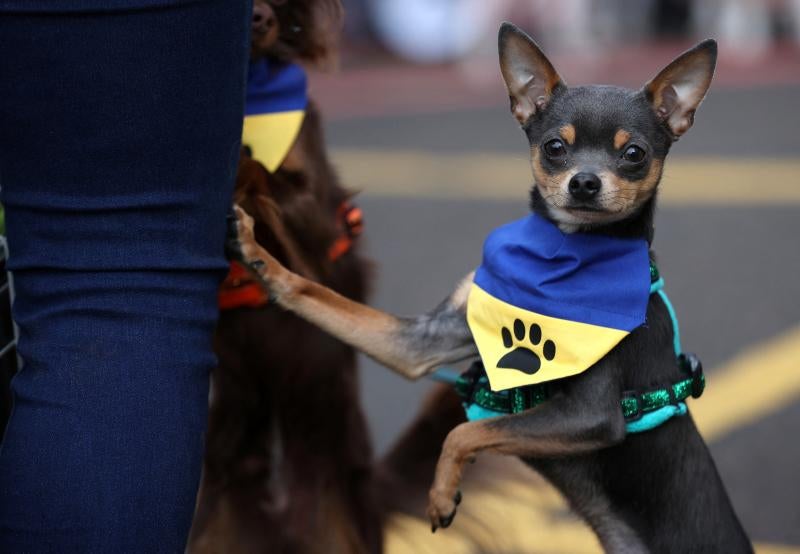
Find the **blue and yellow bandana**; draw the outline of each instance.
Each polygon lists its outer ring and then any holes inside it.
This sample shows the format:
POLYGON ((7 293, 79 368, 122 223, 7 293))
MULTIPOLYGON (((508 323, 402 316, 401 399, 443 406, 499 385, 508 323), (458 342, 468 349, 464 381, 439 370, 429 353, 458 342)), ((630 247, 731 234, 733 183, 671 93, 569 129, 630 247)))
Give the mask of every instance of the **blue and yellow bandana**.
POLYGON ((592 366, 634 329, 644 323, 650 291, 649 255, 646 241, 577 233, 565 234, 550 222, 537 215, 531 215, 494 230, 485 241, 482 265, 477 269, 467 305, 467 319, 493 391, 499 391, 576 375, 592 366))
POLYGON ((251 148, 253 157, 263 164, 270 172, 274 172, 282 163, 296 139, 302 124, 308 100, 306 74, 302 67, 296 64, 278 62, 274 60, 264 59, 250 65, 247 84, 244 125, 242 143, 251 148))

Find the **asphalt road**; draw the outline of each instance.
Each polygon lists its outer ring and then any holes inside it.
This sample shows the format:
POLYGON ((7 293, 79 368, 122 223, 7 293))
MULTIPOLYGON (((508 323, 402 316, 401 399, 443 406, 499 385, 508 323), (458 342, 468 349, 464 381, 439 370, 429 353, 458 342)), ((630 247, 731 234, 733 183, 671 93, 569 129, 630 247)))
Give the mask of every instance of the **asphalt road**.
MULTIPOLYGON (((710 375, 709 388, 722 377, 729 362, 800 325, 800 182, 797 178, 798 195, 773 203, 756 189, 750 202, 730 204, 722 193, 717 201, 694 206, 691 202, 667 203, 658 210, 655 246, 668 291, 680 317, 684 348, 700 354, 710 375)), ((373 304, 396 313, 411 314, 428 309, 444 297, 457 280, 478 264, 483 238, 494 227, 526 213, 528 182, 520 182, 519 200, 447 198, 387 195, 368 183, 347 183, 366 190, 357 197, 366 217, 366 251, 376 263, 373 304)), ((766 398, 757 412, 711 442, 710 447, 739 514, 754 540, 800 547, 800 440, 800 391, 790 391, 782 403, 766 398)), ((695 127, 675 147, 666 167, 674 159, 717 157, 754 163, 765 183, 770 181, 770 167, 776 158, 797 162, 800 155, 800 113, 797 109, 800 87, 785 86, 714 90, 699 111, 695 127)), ((522 164, 526 153, 526 142, 503 106, 474 110, 341 120, 328 125, 328 141, 335 154, 337 148, 370 151, 416 151, 464 155, 491 152, 519 155, 522 164)), ((362 365, 363 398, 377 450, 384 450, 413 416, 430 382, 409 383, 364 358, 362 365)), ((779 384, 789 374, 772 372, 773 360, 765 358, 764 364, 754 362, 744 397, 767 381, 779 384)), ((730 397, 724 405, 735 411, 742 398, 730 397)), ((403 169, 375 167, 375 181, 379 182, 382 171, 403 169)), ((792 358, 788 371, 800 371, 792 358)))

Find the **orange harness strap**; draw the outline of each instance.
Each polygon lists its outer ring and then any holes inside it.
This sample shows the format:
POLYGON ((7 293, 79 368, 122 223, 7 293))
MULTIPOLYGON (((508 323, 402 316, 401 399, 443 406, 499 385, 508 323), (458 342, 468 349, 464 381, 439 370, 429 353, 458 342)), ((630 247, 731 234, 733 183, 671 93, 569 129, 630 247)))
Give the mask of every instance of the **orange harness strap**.
MULTIPOLYGON (((257 308, 269 304, 269 294, 263 285, 239 262, 231 261, 229 272, 218 291, 218 303, 220 310, 228 310, 238 308, 257 308)), ((331 245, 328 251, 328 257, 330 261, 334 262, 351 250, 355 238, 363 232, 363 215, 361 209, 344 201, 337 209, 337 218, 340 234, 331 245)))
POLYGON ((269 301, 269 296, 263 285, 256 280, 242 264, 231 260, 229 272, 218 292, 218 303, 220 311, 243 307, 254 308, 266 305, 269 301))
POLYGON ((337 208, 337 219, 340 230, 340 234, 330 247, 328 253, 329 260, 333 262, 345 254, 351 249, 354 239, 363 232, 363 214, 361 209, 352 205, 345 201, 337 208))

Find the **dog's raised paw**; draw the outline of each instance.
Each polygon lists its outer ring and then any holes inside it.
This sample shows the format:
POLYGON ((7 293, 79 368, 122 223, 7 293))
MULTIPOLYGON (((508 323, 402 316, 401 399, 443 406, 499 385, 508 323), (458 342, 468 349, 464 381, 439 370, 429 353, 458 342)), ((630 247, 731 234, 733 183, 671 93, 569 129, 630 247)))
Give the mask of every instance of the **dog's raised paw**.
MULTIPOLYGON (((540 356, 530 348, 522 344, 526 337, 531 346, 538 346, 542 341, 543 336, 541 327, 533 322, 527 330, 524 322, 517 318, 513 324, 513 333, 506 327, 501 328, 501 336, 504 346, 508 349, 515 348, 501 357, 496 366, 500 368, 517 370, 529 375, 533 375, 541 369, 542 362, 540 356)), ((556 354, 556 344, 548 338, 541 347, 541 356, 548 361, 552 361, 556 354)))
POLYGON ((232 210, 228 214, 226 222, 227 224, 225 248, 225 252, 228 259, 242 262, 249 265, 248 260, 255 257, 254 255, 257 248, 254 236, 254 219, 249 215, 238 205, 234 205, 232 210))

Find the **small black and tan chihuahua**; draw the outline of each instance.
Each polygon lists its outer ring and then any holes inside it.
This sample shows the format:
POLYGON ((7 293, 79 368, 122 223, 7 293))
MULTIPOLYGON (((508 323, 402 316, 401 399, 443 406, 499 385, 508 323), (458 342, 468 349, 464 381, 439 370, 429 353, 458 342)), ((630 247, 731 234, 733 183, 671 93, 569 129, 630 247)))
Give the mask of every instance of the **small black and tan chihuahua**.
MULTIPOLYGON (((685 377, 675 358, 671 320, 664 300, 652 294, 647 305, 647 325, 639 326, 586 372, 552 382, 553 392, 547 401, 520 413, 464 423, 452 430, 443 445, 430 492, 428 513, 434 528, 449 525, 461 498, 458 490, 464 464, 480 452, 489 451, 518 456, 552 482, 595 532, 606 552, 723 552, 727 554, 752 552, 751 543, 737 518, 709 452, 690 415, 678 417, 646 433, 628 434, 620 404, 624 391, 652 389, 685 377)), ((691 127, 696 110, 710 86, 716 62, 716 43, 710 39, 683 53, 638 91, 609 86, 568 87, 533 40, 512 24, 504 23, 499 32, 500 67, 511 101, 511 111, 530 141, 534 181, 529 200, 532 211, 556 225, 564 233, 587 233, 652 240, 656 193, 669 147, 691 127)), ((464 313, 473 274, 469 275, 445 301, 427 315, 401 319, 350 300, 288 271, 254 241, 251 218, 238 209, 237 238, 231 241, 232 248, 267 285, 276 303, 308 320, 413 380, 442 365, 479 356, 464 313)))

